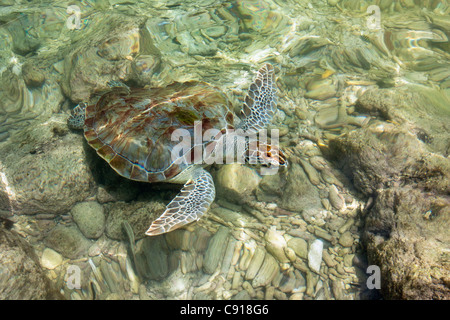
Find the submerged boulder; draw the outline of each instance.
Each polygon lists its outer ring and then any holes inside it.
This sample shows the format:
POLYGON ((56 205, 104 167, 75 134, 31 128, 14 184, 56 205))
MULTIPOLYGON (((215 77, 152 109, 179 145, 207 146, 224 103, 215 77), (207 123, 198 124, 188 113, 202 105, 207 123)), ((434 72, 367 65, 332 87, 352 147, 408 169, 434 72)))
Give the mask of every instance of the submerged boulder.
POLYGON ((55 290, 39 264, 39 260, 31 246, 19 235, 13 231, 0 227, 0 300, 29 300, 52 299, 62 299, 61 295, 55 290))
POLYGON ((252 168, 234 162, 233 164, 223 165, 219 169, 215 180, 216 184, 216 191, 219 196, 223 196, 229 200, 235 202, 244 201, 251 197, 258 185, 261 179, 257 171, 252 168))
POLYGON ((103 233, 105 226, 105 216, 103 207, 99 203, 92 201, 82 202, 75 205, 71 210, 71 214, 78 227, 83 234, 86 238, 95 239, 99 238, 103 233))
POLYGON ((302 167, 298 163, 294 163, 290 166, 289 170, 281 199, 279 206, 287 210, 295 212, 300 212, 306 209, 313 208, 321 208, 321 204, 318 189, 314 187, 311 183, 302 167))
POLYGON ((58 252, 65 257, 71 259, 76 259, 87 255, 89 247, 93 244, 88 240, 86 239, 76 226, 70 226, 58 225, 51 230, 44 240, 44 243, 49 247, 53 249, 58 252))
POLYGON ((45 123, 35 123, 15 135, 7 142, 0 146, 0 164, 3 177, 0 181, 0 210, 9 211, 15 214, 27 214, 44 213, 61 214, 67 212, 76 203, 83 200, 94 192, 94 179, 87 161, 84 147, 84 137, 68 131, 64 116, 56 115, 45 123))
POLYGON ((378 89, 371 89, 366 91, 357 101, 356 106, 357 111, 381 117, 382 119, 401 124, 407 124, 412 133, 429 147, 431 151, 446 155, 450 153, 450 141, 447 134, 450 130, 450 98, 444 91, 437 89, 416 85, 409 85, 400 88, 378 89))
POLYGON ((449 190, 448 180, 450 175, 448 159, 438 154, 428 151, 425 144, 409 131, 405 125, 401 126, 383 122, 377 122, 367 127, 352 131, 330 142, 330 147, 332 154, 338 161, 342 170, 350 177, 357 188, 367 195, 375 195, 377 190, 405 184, 412 184, 424 189, 431 189, 445 192, 449 190))
POLYGON ((450 203, 447 198, 420 191, 416 188, 405 187, 399 188, 384 189, 379 192, 374 206, 366 218, 366 225, 364 236, 368 254, 369 264, 380 266, 381 272, 381 284, 384 297, 392 299, 450 299, 450 236, 447 229, 450 224, 450 203))
POLYGON ((425 122, 430 118, 430 113, 417 112, 422 106, 424 110, 439 110, 443 105, 433 106, 424 102, 432 103, 433 99, 427 95, 401 90, 394 94, 392 89, 388 89, 392 91, 376 90, 362 97, 358 103, 359 108, 395 123, 389 123, 378 120, 368 126, 349 132, 329 142, 331 155, 357 188, 367 196, 374 199, 373 207, 365 210, 365 227, 363 233, 363 240, 368 252, 369 265, 377 265, 381 271, 381 292, 386 299, 450 299, 450 236, 447 231, 450 220, 450 161, 446 155, 446 146, 449 138, 444 138, 437 128, 445 128, 447 124, 440 122, 448 115, 448 104, 440 117, 438 112, 433 114, 434 124, 425 122), (424 136, 419 132, 425 132, 432 140, 424 141, 424 136))
POLYGON ((163 213, 165 209, 165 205, 163 201, 159 199, 150 199, 147 201, 136 201, 128 203, 120 201, 119 202, 109 203, 105 206, 108 214, 106 221, 106 226, 105 231, 107 236, 112 239, 121 240, 126 240, 127 236, 123 230, 122 222, 127 221, 132 229, 137 240, 145 237, 145 233, 153 221, 163 213))
POLYGON ((65 95, 75 102, 88 101, 92 93, 104 91, 108 89, 107 83, 113 80, 130 81, 140 86, 148 85, 154 73, 159 70, 160 62, 160 52, 153 44, 153 40, 144 25, 146 19, 119 15, 106 15, 96 23, 101 25, 93 26, 88 35, 79 41, 64 59, 64 75, 61 82, 61 87, 65 95))

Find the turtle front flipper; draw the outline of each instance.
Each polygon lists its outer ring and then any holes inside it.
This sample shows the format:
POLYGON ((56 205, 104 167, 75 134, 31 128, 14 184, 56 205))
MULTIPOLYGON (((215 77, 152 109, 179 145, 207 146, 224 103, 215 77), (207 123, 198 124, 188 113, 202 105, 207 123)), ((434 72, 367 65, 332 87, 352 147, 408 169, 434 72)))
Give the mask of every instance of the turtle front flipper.
POLYGON ((241 113, 243 120, 239 127, 239 128, 247 132, 257 132, 266 127, 271 122, 276 110, 276 91, 275 74, 273 66, 270 64, 266 64, 260 68, 254 81, 250 86, 241 113))
POLYGON ((194 171, 193 178, 186 182, 179 194, 168 204, 164 213, 152 223, 150 227, 145 234, 151 236, 157 235, 169 232, 179 228, 187 224, 200 219, 207 211, 215 196, 215 189, 213 180, 210 174, 200 167, 199 169, 194 171))

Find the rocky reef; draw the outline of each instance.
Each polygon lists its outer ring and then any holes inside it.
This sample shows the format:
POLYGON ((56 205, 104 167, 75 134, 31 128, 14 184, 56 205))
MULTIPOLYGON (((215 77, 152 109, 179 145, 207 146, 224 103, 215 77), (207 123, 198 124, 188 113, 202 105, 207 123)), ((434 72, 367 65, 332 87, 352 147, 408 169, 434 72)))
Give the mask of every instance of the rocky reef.
POLYGON ((15 232, 7 229, 2 226, 0 230, 0 299, 4 300, 29 299, 37 300, 50 299, 60 299, 62 297, 46 275, 33 248, 19 235, 15 232))
POLYGON ((449 239, 448 228, 450 220, 450 162, 448 158, 448 125, 450 121, 448 110, 449 100, 439 91, 433 92, 414 87, 399 90, 381 89, 368 91, 357 101, 357 108, 378 115, 391 122, 379 121, 330 141, 330 151, 358 189, 370 198, 371 202, 365 210, 365 220, 363 239, 367 248, 369 263, 380 266, 382 275, 382 293, 388 299, 445 299, 449 297, 450 268, 448 250, 449 239))

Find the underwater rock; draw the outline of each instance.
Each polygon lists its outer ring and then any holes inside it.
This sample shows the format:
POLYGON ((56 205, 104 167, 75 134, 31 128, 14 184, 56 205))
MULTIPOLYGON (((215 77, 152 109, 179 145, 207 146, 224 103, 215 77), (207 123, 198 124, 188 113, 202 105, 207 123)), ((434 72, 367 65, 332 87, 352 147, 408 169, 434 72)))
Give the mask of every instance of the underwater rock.
POLYGON ((345 207, 345 202, 344 198, 340 195, 338 190, 334 184, 332 184, 329 189, 329 200, 331 204, 335 209, 340 210, 344 209, 345 207))
POLYGON ((247 290, 243 290, 239 292, 234 296, 229 300, 251 300, 251 298, 247 290))
POLYGON ((305 98, 313 99, 318 100, 326 100, 335 96, 336 94, 336 89, 334 85, 331 80, 332 79, 321 79, 319 80, 315 80, 309 83, 308 82, 307 88, 308 90, 305 94, 305 98))
POLYGON ((355 222, 356 221, 352 218, 349 219, 343 224, 339 227, 338 232, 342 234, 343 233, 347 231, 355 222))
POLYGON ((248 268, 254 254, 255 250, 257 246, 255 240, 251 239, 249 240, 244 242, 243 245, 243 253, 240 259, 239 264, 239 270, 244 271, 246 271, 248 268))
POLYGON ((31 246, 14 231, 10 231, 0 227, 0 300, 33 300, 56 299, 62 299, 62 296, 55 290, 39 264, 39 259, 31 246))
POLYGON ((127 238, 122 228, 122 222, 127 220, 133 230, 136 240, 138 240, 144 237, 147 230, 153 221, 163 213, 165 209, 165 205, 161 200, 155 199, 145 201, 137 201, 129 203, 123 202, 107 203, 105 206, 107 213, 106 226, 105 231, 107 236, 112 239, 119 240, 126 240, 127 238))
POLYGON ((294 162, 289 169, 290 171, 288 175, 284 191, 279 205, 284 209, 295 212, 300 212, 305 209, 310 208, 321 208, 321 204, 318 189, 312 185, 304 171, 300 165, 294 162))
POLYGON ((45 238, 44 241, 45 245, 51 248, 59 253, 65 257, 71 259, 76 259, 87 255, 89 248, 92 243, 86 239, 76 226, 70 226, 58 225, 53 228, 45 238))
POLYGON ((276 6, 272 1, 245 0, 236 0, 235 3, 236 9, 246 28, 262 34, 274 33, 290 26, 289 20, 279 12, 271 9, 276 6))
POLYGON ((322 260, 323 243, 320 239, 316 239, 310 246, 308 254, 308 265, 314 272, 319 273, 322 260))
POLYGON ((203 264, 203 269, 205 273, 210 274, 214 273, 214 272, 222 260, 225 252, 226 246, 228 242, 227 239, 230 233, 229 229, 221 226, 217 232, 210 240, 207 248, 204 255, 203 264))
POLYGON ((164 236, 157 236, 153 237, 147 237, 138 242, 136 246, 136 264, 138 264, 137 269, 141 271, 141 275, 150 280, 161 280, 167 277, 170 273, 168 259, 169 253, 169 249, 165 240, 164 236))
MULTIPOLYGON (((384 298, 391 299, 448 299, 450 295, 448 284, 450 277, 446 253, 450 239, 446 229, 450 221, 450 203, 448 197, 450 182, 450 160, 437 153, 430 152, 427 146, 409 131, 410 127, 407 123, 398 125, 382 122, 376 122, 366 127, 350 132, 330 141, 330 150, 338 165, 354 181, 355 187, 368 196, 375 197, 373 208, 365 215, 363 239, 366 246, 370 264, 381 266, 381 292, 384 298)), ((348 238, 344 245, 350 245, 348 238)))
POLYGON ((331 282, 331 290, 333 295, 336 300, 342 300, 344 297, 344 285, 343 281, 338 278, 339 279, 333 280, 331 282))
POLYGON ((189 231, 184 229, 178 229, 173 231, 166 234, 165 235, 166 241, 169 247, 174 250, 179 249, 186 251, 190 249, 192 249, 195 239, 192 232, 189 231))
POLYGON ((267 286, 269 287, 266 287, 264 298, 266 300, 273 300, 274 296, 275 287, 271 286, 267 286))
POLYGON ((208 27, 203 29, 205 34, 206 35, 213 38, 218 38, 224 35, 227 31, 227 27, 222 25, 218 26, 214 26, 208 27))
POLYGON ((319 209, 320 208, 310 208, 308 209, 304 209, 302 213, 303 220, 313 225, 322 226, 326 224, 325 220, 327 217, 327 211, 319 209))
POLYGON ((233 276, 232 281, 231 289, 237 290, 237 289, 241 287, 243 283, 242 284, 242 280, 241 273, 239 272, 235 272, 233 276))
POLYGON ((139 193, 139 189, 136 184, 133 184, 133 182, 125 180, 120 177, 116 176, 111 178, 113 179, 108 179, 108 185, 106 186, 100 185, 98 186, 96 198, 99 203, 104 204, 102 203, 122 201, 128 202, 135 199, 139 193))
POLYGON ((217 207, 212 210, 215 214, 225 221, 229 222, 238 227, 243 227, 250 222, 248 218, 240 213, 225 208, 219 207, 217 207))
POLYGON ((227 274, 228 270, 230 270, 231 263, 233 258, 233 255, 237 241, 234 237, 230 237, 227 244, 224 255, 220 271, 224 274, 227 274))
MULTIPOLYGON (((27 89, 23 80, 19 76, 20 68, 17 68, 17 64, 13 64, 8 68, 1 73, 0 78, 2 85, 0 93, 2 103, 0 104, 2 113, 8 113, 12 115, 20 113, 22 109, 27 109, 28 105, 31 105, 30 100, 32 100, 31 94, 27 89)), ((2 128, 3 124, 7 120, 2 118, 2 128)), ((4 131, 3 127, 1 131, 4 131)))
POLYGON ((289 261, 286 255, 285 250, 287 246, 286 240, 284 238, 281 233, 277 231, 275 226, 271 226, 267 231, 265 235, 266 246, 266 250, 270 253, 281 263, 288 263, 289 261))
POLYGON ((289 293, 293 291, 295 287, 296 281, 297 280, 293 272, 291 271, 286 274, 285 273, 281 274, 281 279, 280 279, 278 287, 280 291, 285 293, 289 293))
POLYGON ((281 174, 275 174, 273 175, 264 175, 260 181, 259 185, 255 192, 257 199, 262 202, 277 202, 280 198, 283 193, 285 181, 281 174))
POLYGON ((308 253, 308 247, 307 243, 304 239, 298 238, 291 238, 287 243, 288 247, 294 250, 295 254, 301 258, 303 259, 307 259, 308 253))
POLYGON ((180 267, 183 274, 187 274, 187 273, 196 271, 202 265, 198 266, 196 259, 196 255, 194 252, 188 251, 182 251, 180 257, 180 267))
MULTIPOLYGON (((170 64, 183 66, 191 61, 195 61, 191 57, 202 60, 206 57, 213 56, 222 49, 226 48, 226 43, 238 40, 239 23, 237 18, 232 14, 226 6, 209 6, 200 11, 184 10, 179 11, 171 17, 150 17, 146 25, 155 40, 155 44, 161 51, 170 64)), ((208 63, 208 59, 203 61, 208 63)))
POLYGON ((367 250, 369 265, 375 264, 381 268, 381 292, 385 298, 394 299, 401 299, 446 300, 450 298, 450 275, 448 247, 450 240, 448 229, 450 221, 450 203, 448 198, 436 197, 430 197, 427 193, 407 187, 381 190, 374 205, 366 219, 366 225, 363 237, 367 245, 367 250), (427 216, 428 211, 431 215, 427 216))
POLYGON ((257 246, 255 250, 254 254, 251 260, 248 268, 245 275, 245 279, 248 280, 253 280, 256 275, 259 271, 263 263, 265 256, 265 251, 261 246, 257 246))
POLYGON ((320 182, 320 178, 318 173, 314 167, 308 162, 306 160, 300 159, 300 162, 310 181, 313 185, 317 186, 320 182))
POLYGON ((229 200, 235 202, 245 201, 254 191, 257 188, 261 178, 255 170, 246 166, 235 163, 233 164, 225 165, 221 166, 216 175, 216 190, 218 195, 222 195, 229 200))
POLYGON ((331 154, 337 161, 344 173, 351 178, 357 188, 368 196, 376 194, 377 190, 390 187, 397 181, 414 184, 418 187, 441 192, 448 190, 448 181, 450 174, 449 168, 450 164, 448 160, 440 155, 428 152, 424 144, 404 126, 399 127, 388 123, 375 123, 364 128, 352 131, 336 139, 330 140, 330 148, 331 154))
POLYGON ((197 252, 204 252, 208 246, 209 240, 211 236, 211 232, 206 229, 202 227, 196 227, 194 231, 194 237, 193 237, 195 240, 191 248, 189 249, 193 249, 197 252))
POLYGON ((338 109, 335 105, 331 107, 324 107, 319 109, 314 118, 314 123, 321 128, 326 128, 333 125, 338 123, 339 114, 338 113, 338 109))
POLYGON ((243 281, 242 288, 248 292, 251 298, 255 298, 256 294, 255 290, 253 288, 249 282, 247 281, 245 281, 244 283, 243 281))
POLYGON ((334 268, 337 264, 336 260, 334 259, 332 255, 329 254, 327 250, 323 250, 322 253, 322 258, 326 265, 330 268, 334 268))
POLYGON ((271 254, 267 253, 264 258, 264 260, 257 274, 254 278, 252 282, 253 289, 254 288, 255 288, 268 285, 275 277, 279 272, 280 269, 278 264, 276 260, 271 254))
POLYGON ((65 122, 58 117, 48 121, 46 125, 31 126, 0 147, 2 171, 5 177, 3 181, 4 186, 0 189, 0 209, 7 210, 17 214, 27 214, 42 213, 61 214, 67 212, 76 203, 82 201, 93 192, 94 180, 90 168, 84 160, 86 156, 83 148, 84 138, 80 135, 68 133, 65 122))
POLYGON ((355 258, 355 254, 347 254, 344 256, 343 263, 344 261, 344 266, 347 267, 351 267, 353 264, 353 259, 355 258))
POLYGON ((71 214, 74 220, 78 227, 85 237, 92 239, 96 239, 100 237, 103 233, 105 226, 105 216, 103 206, 93 201, 87 202, 82 202, 75 205, 71 210, 71 214))
POLYGON ((45 268, 50 270, 54 269, 60 265, 62 264, 63 258, 59 253, 49 248, 45 248, 43 251, 40 261, 41 262, 41 266, 45 268))
POLYGON ((6 28, 9 32, 11 34, 11 38, 13 42, 13 51, 16 53, 24 56, 35 51, 40 47, 41 43, 38 35, 36 31, 36 27, 38 26, 38 14, 26 14, 24 13, 18 18, 11 21, 6 24, 6 28))
POLYGON ((126 273, 130 282, 131 290, 133 294, 139 294, 140 282, 138 277, 135 272, 134 268, 133 268, 131 260, 129 256, 127 256, 126 259, 126 273))
MULTIPOLYGON (((28 88, 22 76, 21 71, 20 62, 14 57, 0 74, 0 82, 2 85, 0 88, 0 142, 17 132, 19 140, 21 134, 20 130, 30 131, 30 127, 34 127, 35 134, 42 134, 37 131, 45 131, 49 129, 41 127, 43 123, 59 117, 53 114, 58 112, 63 101, 63 96, 59 87, 59 84, 54 81, 46 83, 39 88, 28 88)), ((38 82, 43 79, 36 79, 40 76, 33 76, 38 82)), ((25 73, 27 67, 25 63, 25 73)), ((39 135, 35 140, 39 140, 39 135)))
POLYGON ((353 244, 353 240, 352 233, 348 231, 345 231, 339 238, 339 244, 340 244, 344 247, 351 247, 353 244))
POLYGON ((29 88, 39 87, 44 83, 45 79, 43 72, 38 70, 37 68, 30 64, 27 63, 22 66, 22 73, 24 80, 26 84, 29 88))
POLYGON ((64 59, 64 75, 61 84, 64 94, 75 102, 88 101, 92 93, 108 89, 107 82, 113 80, 119 80, 124 82, 133 81, 137 84, 143 86, 150 83, 153 73, 160 67, 160 53, 153 44, 150 34, 144 26, 145 19, 112 14, 102 17, 102 27, 92 28, 91 34, 80 41, 64 59))
POLYGON ((196 41, 195 40, 188 31, 184 31, 177 34, 176 39, 181 45, 181 51, 189 54, 189 55, 212 56, 216 55, 217 49, 217 44, 214 42, 208 43, 208 44, 196 41))
MULTIPOLYGON (((331 185, 335 185, 340 187, 343 188, 343 184, 336 178, 335 173, 336 173, 342 176, 343 175, 338 172, 336 170, 334 174, 331 168, 326 168, 321 171, 321 177, 323 181, 331 185)), ((342 196, 338 193, 336 189, 333 195, 330 196, 335 197, 341 198, 340 202, 341 201, 343 201, 342 196)), ((337 206, 340 207, 340 205, 337 206)))
POLYGON ((309 163, 317 170, 321 171, 327 168, 328 168, 328 164, 326 160, 323 157, 319 156, 314 156, 310 158, 309 159, 309 163))
MULTIPOLYGON (((322 37, 311 35, 308 35, 300 37, 296 37, 292 42, 287 48, 289 56, 293 58, 297 56, 302 56, 306 55, 327 45, 332 43, 327 39, 322 37)), ((316 90, 316 88, 311 88, 308 90, 316 90)))
POLYGON ((444 91, 416 85, 409 85, 400 88, 374 89, 367 90, 356 102, 356 110, 360 112, 369 113, 370 115, 379 116, 383 119, 397 122, 407 124, 420 140, 424 142, 432 151, 441 153, 443 155, 448 155, 450 151, 450 142, 448 138, 448 133, 450 129, 450 111, 448 107, 450 104, 449 96, 444 91))

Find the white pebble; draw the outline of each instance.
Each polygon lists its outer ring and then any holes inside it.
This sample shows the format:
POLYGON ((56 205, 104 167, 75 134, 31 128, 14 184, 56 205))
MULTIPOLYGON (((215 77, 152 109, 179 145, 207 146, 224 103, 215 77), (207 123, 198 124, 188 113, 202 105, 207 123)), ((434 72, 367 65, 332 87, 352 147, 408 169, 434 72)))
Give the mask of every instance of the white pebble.
POLYGON ((55 251, 49 248, 45 248, 42 255, 41 260, 41 264, 44 268, 52 270, 59 266, 62 263, 63 259, 61 255, 55 251))
POLYGON ((317 273, 319 273, 320 268, 322 260, 323 243, 321 240, 317 239, 311 244, 308 254, 308 264, 311 270, 317 273))

